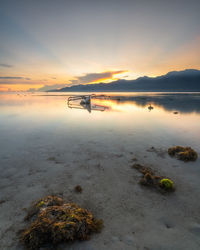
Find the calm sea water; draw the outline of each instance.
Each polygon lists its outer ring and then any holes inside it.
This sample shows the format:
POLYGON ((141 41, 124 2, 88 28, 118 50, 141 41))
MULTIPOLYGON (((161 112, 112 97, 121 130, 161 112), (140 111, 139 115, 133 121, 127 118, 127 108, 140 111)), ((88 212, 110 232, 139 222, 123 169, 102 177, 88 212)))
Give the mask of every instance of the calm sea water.
MULTIPOLYGON (((79 101, 67 104, 68 93, 55 93, 21 94, 0 94, 0 157, 2 158, 23 152, 30 150, 34 152, 45 149, 60 148, 66 147, 76 150, 81 150, 77 145, 82 146, 96 143, 96 149, 98 152, 98 144, 110 151, 116 149, 117 152, 123 152, 130 151, 131 147, 136 146, 138 151, 152 146, 163 147, 168 147, 174 145, 186 145, 194 147, 197 151, 200 147, 200 93, 107 93, 110 97, 98 99, 93 99, 91 107, 82 106, 79 101), (150 104, 153 108, 149 109, 150 104)), ((79 93, 69 93, 69 95, 74 95, 79 93)))

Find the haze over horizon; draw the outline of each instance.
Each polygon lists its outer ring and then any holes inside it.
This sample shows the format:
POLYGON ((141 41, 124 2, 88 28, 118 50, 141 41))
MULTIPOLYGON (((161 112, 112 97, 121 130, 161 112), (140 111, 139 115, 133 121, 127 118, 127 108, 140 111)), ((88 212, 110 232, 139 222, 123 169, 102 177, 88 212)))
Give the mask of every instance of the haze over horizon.
POLYGON ((187 69, 189 68, 200 69, 200 20, 199 16, 200 8, 200 1, 196 0, 186 1, 177 0, 172 2, 155 0, 149 1, 124 0, 96 1, 67 1, 61 0, 57 1, 49 0, 40 1, 10 0, 2 0, 0 11, 0 26, 1 30, 0 45, 0 91, 39 90, 37 89, 49 90, 73 85, 115 81, 119 79, 135 79, 141 76, 156 76, 163 75, 170 71, 187 69))

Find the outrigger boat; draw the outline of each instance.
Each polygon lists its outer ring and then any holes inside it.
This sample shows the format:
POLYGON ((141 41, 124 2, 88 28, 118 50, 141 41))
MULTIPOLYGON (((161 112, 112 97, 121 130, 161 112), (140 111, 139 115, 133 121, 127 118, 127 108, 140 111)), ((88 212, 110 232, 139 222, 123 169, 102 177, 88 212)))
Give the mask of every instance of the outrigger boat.
POLYGON ((101 98, 105 95, 100 95, 98 96, 94 94, 90 94, 92 95, 77 95, 69 96, 68 99, 67 103, 69 108, 80 109, 87 109, 90 114, 92 110, 97 111, 105 111, 109 107, 100 105, 92 104, 92 98, 96 99, 101 98))

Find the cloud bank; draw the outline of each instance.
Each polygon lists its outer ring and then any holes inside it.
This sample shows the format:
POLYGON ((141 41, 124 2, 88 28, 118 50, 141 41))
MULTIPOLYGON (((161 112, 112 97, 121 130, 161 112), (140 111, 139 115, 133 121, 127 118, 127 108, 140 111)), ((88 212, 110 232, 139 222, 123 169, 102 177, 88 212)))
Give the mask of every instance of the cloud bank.
POLYGON ((83 76, 79 76, 75 77, 77 79, 70 81, 71 85, 82 84, 91 83, 103 80, 108 80, 113 78, 113 75, 117 74, 121 74, 127 72, 126 70, 121 70, 117 71, 110 71, 99 73, 88 73, 83 76))
MULTIPOLYGON (((30 81, 31 79, 32 78, 25 77, 11 76, 0 76, 0 84, 6 84, 4 83, 12 85, 13 84, 18 84, 18 82, 14 80, 26 80, 30 81)), ((26 84, 25 82, 24 84, 26 84)), ((23 82, 22 83, 23 85, 23 82)))
MULTIPOLYGON (((76 79, 70 80, 71 81, 67 84, 61 84, 45 85, 42 87, 38 89, 29 89, 29 91, 48 91, 50 90, 63 88, 69 86, 77 85, 82 84, 88 84, 98 82, 100 81, 113 80, 111 79, 116 80, 119 78, 113 78, 114 75, 121 74, 127 72, 127 70, 120 70, 116 71, 108 71, 100 73, 86 73, 85 75, 81 76, 77 76, 73 77, 76 79)), ((56 79, 56 77, 51 78, 54 79, 56 79)))
MULTIPOLYGON (((81 76, 77 76, 73 77, 75 79, 70 80, 66 83, 59 83, 55 84, 51 83, 51 81, 47 84, 45 84, 41 87, 37 89, 38 88, 30 88, 31 86, 36 84, 41 86, 43 81, 49 81, 45 79, 40 79, 40 81, 33 80, 30 78, 22 76, 0 76, 0 84, 11 85, 19 84, 28 85, 29 89, 28 91, 48 91, 50 90, 63 88, 69 86, 85 84, 89 84, 93 83, 104 82, 106 83, 114 80, 118 80, 120 74, 123 74, 127 72, 127 70, 120 70, 116 71, 109 71, 98 73, 87 73, 81 76)), ((54 76, 54 77, 49 78, 54 80, 58 78, 54 76)), ((126 76, 122 77, 125 78, 125 77, 126 76)))

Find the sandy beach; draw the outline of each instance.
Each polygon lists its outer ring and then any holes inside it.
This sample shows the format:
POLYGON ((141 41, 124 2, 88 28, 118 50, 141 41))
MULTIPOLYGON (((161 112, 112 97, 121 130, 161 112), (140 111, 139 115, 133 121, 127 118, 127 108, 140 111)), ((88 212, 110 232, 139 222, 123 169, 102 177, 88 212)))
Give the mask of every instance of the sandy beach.
MULTIPOLYGON (((64 98, 60 97, 57 107, 58 111, 55 120, 54 104, 50 105, 47 111, 37 109, 38 100, 27 98, 23 103, 23 108, 19 108, 22 102, 13 98, 11 106, 16 108, 12 112, 4 107, 3 118, 0 129, 1 136, 0 145, 0 175, 1 179, 0 186, 0 250, 24 250, 18 239, 17 232, 28 225, 22 220, 26 214, 25 208, 29 207, 32 202, 47 195, 55 194, 62 197, 67 202, 72 201, 89 210, 98 218, 104 219, 104 227, 101 233, 92 235, 90 241, 85 241, 59 245, 57 249, 90 250, 99 250, 103 249, 120 250, 132 249, 145 250, 200 250, 200 220, 199 216, 200 204, 200 191, 199 186, 200 168, 200 158, 195 162, 186 163, 170 157, 167 153, 168 147, 179 144, 190 144, 200 156, 198 140, 195 135, 199 125, 195 123, 192 131, 182 123, 184 119, 191 120, 193 117, 180 118, 170 113, 171 119, 179 119, 180 126, 175 127, 173 132, 166 132, 167 124, 160 132, 149 125, 152 118, 157 124, 165 119, 161 116, 159 122, 146 108, 142 108, 148 115, 146 123, 140 122, 134 116, 133 112, 129 111, 129 126, 125 128, 122 115, 122 120, 118 120, 119 112, 102 113, 96 116, 77 111, 79 113, 73 113, 73 110, 68 111, 66 120, 62 120, 62 112, 66 112, 64 104, 64 98), (141 174, 131 167, 135 162, 150 167, 159 174, 170 178, 175 182, 176 192, 165 195, 138 184, 141 174), (73 188, 79 184, 83 189, 83 193, 76 193, 73 188), (31 110, 26 116, 22 115, 27 107, 31 110), (180 131, 188 135, 182 136, 176 134, 180 131), (30 112, 34 118, 30 119, 30 112), (139 133, 136 127, 141 129, 139 133), (111 118, 113 123, 108 122, 111 118), (18 121, 13 124, 14 119, 18 121), (92 123, 91 127, 86 125, 92 123), (145 125, 142 129, 141 124, 145 125)), ((39 101, 46 104, 44 98, 39 101)))

